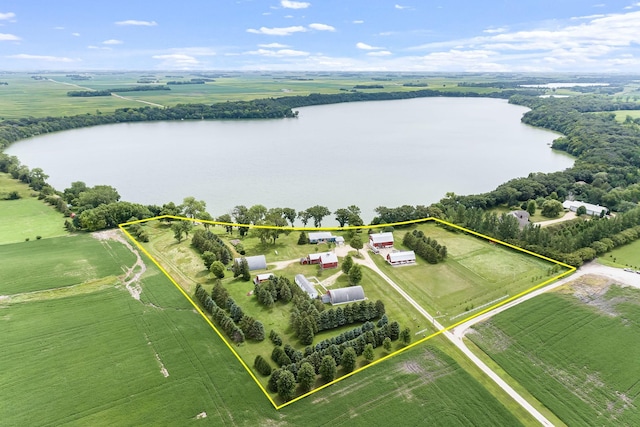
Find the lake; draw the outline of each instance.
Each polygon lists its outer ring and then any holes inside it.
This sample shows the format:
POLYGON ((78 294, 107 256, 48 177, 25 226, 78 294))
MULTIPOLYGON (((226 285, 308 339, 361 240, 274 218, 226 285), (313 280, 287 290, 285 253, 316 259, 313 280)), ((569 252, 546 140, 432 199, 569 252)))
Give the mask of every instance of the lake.
POLYGON ((332 210, 354 204, 361 207, 364 221, 371 221, 376 206, 425 205, 438 201, 448 192, 467 194, 487 192, 509 179, 535 172, 559 171, 572 166, 573 159, 548 147, 558 134, 521 124, 520 118, 528 109, 508 104, 505 100, 481 98, 422 98, 407 100, 336 104, 301 108, 297 119, 229 121, 190 121, 119 124, 80 129, 36 137, 13 144, 6 151, 31 168, 40 167, 50 176, 48 181, 60 191, 75 181, 85 181, 88 185, 105 184, 115 186, 124 200, 146 204, 180 203, 187 195, 206 201, 208 211, 214 216, 229 212, 236 205, 262 204, 268 207, 291 207, 299 211, 317 204, 324 205, 332 210))

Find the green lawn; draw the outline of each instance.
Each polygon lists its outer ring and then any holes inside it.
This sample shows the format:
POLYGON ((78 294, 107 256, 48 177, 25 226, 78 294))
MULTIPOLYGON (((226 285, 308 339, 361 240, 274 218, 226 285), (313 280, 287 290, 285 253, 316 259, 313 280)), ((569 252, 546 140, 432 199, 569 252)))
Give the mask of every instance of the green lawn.
MULTIPOLYGON (((396 267, 389 266, 380 256, 372 256, 377 265, 419 303, 426 310, 441 316, 440 321, 446 325, 462 320, 467 314, 472 314, 474 309, 494 301, 500 300, 531 288, 558 273, 550 274, 554 264, 497 244, 492 244, 488 241, 458 232, 451 232, 431 223, 418 226, 426 235, 436 239, 439 243, 447 247, 448 255, 445 261, 433 266, 418 258, 416 265, 396 267)), ((394 232, 395 246, 398 250, 403 248, 402 239, 407 230, 403 229, 394 232)))
POLYGON ((582 278, 570 285, 561 288, 556 292, 542 295, 504 312, 473 328, 478 331, 467 336, 537 399, 550 409, 567 425, 639 425, 640 413, 637 408, 640 401, 640 367, 636 356, 640 350, 640 336, 636 333, 640 323, 640 291, 631 288, 609 287, 607 281, 582 278))
POLYGON ((633 242, 617 248, 605 254, 598 258, 598 262, 609 266, 621 268, 633 268, 640 271, 640 239, 633 242))
MULTIPOLYGON (((0 384, 4 397, 0 401, 0 418, 5 425, 182 425, 191 424, 255 426, 260 425, 379 425, 401 420, 404 425, 426 424, 439 425, 518 425, 522 422, 532 425, 532 420, 511 407, 507 408, 486 390, 484 380, 462 368, 459 355, 443 342, 418 346, 384 363, 377 365, 277 412, 222 341, 171 283, 143 256, 147 269, 141 280, 141 301, 134 300, 112 275, 116 265, 131 266, 132 257, 126 257, 115 242, 96 248, 86 247, 89 236, 58 238, 58 245, 32 259, 32 264, 42 265, 35 270, 24 269, 23 280, 40 282, 39 270, 58 263, 57 253, 66 253, 64 271, 80 278, 88 266, 110 284, 90 291, 53 298, 43 291, 25 302, 0 300, 0 339, 4 345, 0 357, 0 384), (96 257, 87 261, 87 252, 96 257)), ((22 249, 34 241, 5 246, 2 257, 11 256, 12 262, 24 256, 22 249)), ((7 294, 5 281, 0 280, 0 294, 7 294)), ((30 288, 46 289, 41 284, 30 288)))

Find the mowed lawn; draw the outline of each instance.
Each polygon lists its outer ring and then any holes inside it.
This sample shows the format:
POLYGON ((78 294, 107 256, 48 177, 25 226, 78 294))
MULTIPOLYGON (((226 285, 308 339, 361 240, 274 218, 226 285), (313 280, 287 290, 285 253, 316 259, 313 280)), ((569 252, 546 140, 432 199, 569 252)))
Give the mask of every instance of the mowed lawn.
POLYGON ((86 234, 75 236, 66 236, 4 245, 0 245, 0 259, 2 263, 0 270, 0 295, 8 295, 70 286, 105 277, 123 275, 125 267, 134 265, 135 257, 124 245, 112 241, 102 242, 86 234))
POLYGON ((619 247, 599 257, 598 261, 605 265, 622 268, 633 268, 640 271, 640 240, 635 241, 619 247))
MULTIPOLYGON (((143 256, 147 269, 141 280, 141 301, 135 300, 114 277, 113 286, 88 293, 39 300, 35 297, 26 302, 16 303, 0 302, 0 337, 3 347, 0 357, 0 385, 3 397, 0 401, 0 417, 3 425, 185 425, 190 424, 255 426, 260 425, 377 425, 400 421, 406 425, 428 424, 445 425, 520 425, 519 420, 440 347, 418 346, 397 357, 281 410, 276 411, 222 341, 164 275, 143 256)), ((73 273, 80 268, 72 261, 83 259, 84 254, 68 252, 69 263, 63 273, 73 273)), ((68 237, 62 241, 75 248, 79 237, 68 237)), ((112 249, 102 245, 104 258, 112 258, 112 249)), ((110 241, 110 247, 121 245, 110 241)))
POLYGON ((544 294, 506 311, 474 327, 475 332, 466 335, 537 399, 568 425, 640 425, 640 365, 637 357, 640 352, 640 290, 615 286, 606 287, 606 281, 580 278, 578 282, 548 294, 544 294))
MULTIPOLYGON (((434 224, 425 224, 417 227, 434 240, 447 247, 448 255, 445 261, 435 265, 428 264, 418 257, 416 265, 393 267, 389 265, 379 256, 372 254, 374 261, 386 274, 406 291, 426 310, 440 316, 440 322, 446 325, 463 319, 467 312, 471 314, 485 304, 495 303, 526 290, 559 273, 550 271, 555 264, 467 234, 448 231, 434 224)), ((401 229, 394 232, 395 249, 406 250, 401 242, 407 230, 401 229)))

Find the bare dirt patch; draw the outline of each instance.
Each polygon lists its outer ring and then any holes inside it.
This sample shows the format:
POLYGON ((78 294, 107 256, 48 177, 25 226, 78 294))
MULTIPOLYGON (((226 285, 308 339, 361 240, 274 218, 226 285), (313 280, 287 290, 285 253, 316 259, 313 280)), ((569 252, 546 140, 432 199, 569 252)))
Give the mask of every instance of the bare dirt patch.
POLYGON ((574 281, 563 286, 555 291, 562 294, 568 294, 573 296, 586 305, 596 308, 600 312, 611 317, 616 317, 620 315, 616 310, 616 306, 621 303, 628 301, 628 299, 622 296, 607 298, 606 295, 612 285, 616 285, 617 281, 607 277, 587 274, 580 277, 574 281))

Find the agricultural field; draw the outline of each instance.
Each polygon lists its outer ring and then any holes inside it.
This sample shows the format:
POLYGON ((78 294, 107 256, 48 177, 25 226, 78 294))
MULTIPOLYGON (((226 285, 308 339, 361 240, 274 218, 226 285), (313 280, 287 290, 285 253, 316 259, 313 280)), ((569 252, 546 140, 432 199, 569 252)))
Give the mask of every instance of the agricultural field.
POLYGON ((166 277, 143 255, 144 268, 134 268, 136 256, 120 243, 112 240, 102 241, 83 235, 1 246, 3 260, 31 265, 19 275, 17 269, 0 280, 0 338, 2 342, 0 381, 4 397, 0 404, 0 415, 5 425, 57 425, 66 423, 87 425, 142 424, 185 425, 194 422, 211 425, 365 425, 402 420, 407 423, 495 425, 531 424, 531 420, 499 392, 499 400, 491 394, 477 372, 470 373, 459 364, 460 357, 444 340, 418 346, 279 411, 275 410, 219 337, 166 277), (124 270, 140 273, 138 301, 123 285, 124 270), (47 251, 37 251, 26 261, 26 246, 54 241, 47 251), (53 281, 45 283, 40 275, 54 266, 58 269, 53 281), (14 283, 12 290, 6 288, 9 282, 14 283), (64 255, 54 259, 58 251, 64 255))
POLYGON ((41 238, 60 236, 67 234, 64 225, 64 216, 46 203, 33 197, 33 191, 25 184, 13 179, 8 174, 0 173, 0 244, 20 242, 27 240, 36 240, 37 236, 43 237, 41 238), (14 190, 21 197, 16 200, 2 200, 14 190))
POLYGON ((640 349, 640 338, 636 332, 640 322, 640 290, 617 285, 609 279, 595 276, 584 276, 549 293, 538 296, 475 326, 467 336, 473 342, 508 374, 567 425, 639 425, 640 413, 637 408, 640 401, 640 367, 636 357, 640 349))
MULTIPOLYGON (((120 92, 122 98, 105 96, 95 97, 69 97, 66 92, 80 90, 100 90, 142 85, 138 82, 142 77, 159 82, 154 84, 166 85, 167 81, 188 81, 193 78, 202 78, 202 74, 185 72, 155 73, 114 72, 110 73, 87 73, 91 78, 87 80, 75 80, 64 73, 48 73, 40 75, 45 79, 37 80, 31 78, 32 74, 12 73, 0 73, 0 78, 9 84, 0 87, 3 102, 0 106, 0 119, 28 117, 57 116, 113 111, 118 108, 141 107, 149 103, 170 106, 180 103, 207 103, 249 100, 263 98, 316 93, 336 93, 351 90, 357 85, 382 85, 383 88, 359 90, 370 92, 389 91, 410 91, 426 88, 421 86, 412 87, 402 86, 407 83, 419 85, 428 84, 427 88, 449 91, 461 90, 456 85, 464 79, 454 76, 434 76, 426 77, 418 74, 396 73, 387 75, 362 73, 334 74, 322 73, 284 73, 280 72, 266 73, 215 73, 214 82, 199 84, 170 85, 171 91, 120 92), (382 81, 374 80, 379 78, 390 79, 382 81)), ((462 90, 480 93, 494 92, 494 88, 469 87, 462 90)))
MULTIPOLYGON (((395 267, 390 266, 379 256, 372 256, 379 268, 408 293, 425 309, 440 316, 439 321, 446 326, 457 322, 490 303, 497 304, 502 300, 527 290, 565 271, 551 262, 460 232, 447 231, 441 226, 431 223, 416 226, 425 233, 425 235, 435 239, 442 245, 446 246, 448 255, 444 262, 432 265, 419 258, 415 265, 395 267)), ((403 249, 402 240, 407 228, 394 231, 395 248, 403 249)))

